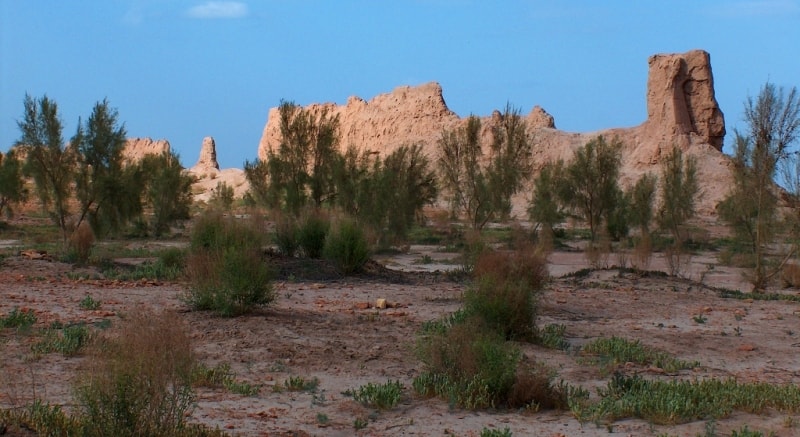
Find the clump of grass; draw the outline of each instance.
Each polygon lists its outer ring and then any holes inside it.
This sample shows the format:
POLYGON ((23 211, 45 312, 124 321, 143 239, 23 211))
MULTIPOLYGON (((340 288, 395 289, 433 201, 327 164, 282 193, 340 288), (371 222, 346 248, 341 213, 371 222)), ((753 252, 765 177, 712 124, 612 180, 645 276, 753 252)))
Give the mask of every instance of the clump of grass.
POLYGON ((398 381, 392 381, 390 380, 383 384, 376 384, 370 383, 361 386, 354 391, 346 392, 353 396, 354 400, 364 405, 382 410, 387 410, 393 408, 400 401, 404 388, 403 384, 398 381))
POLYGON ((358 431, 359 430, 366 428, 368 426, 368 422, 366 419, 362 418, 358 418, 354 419, 353 426, 354 429, 358 431))
POLYGON ((535 339, 536 343, 550 349, 567 350, 570 348, 570 344, 564 335, 566 331, 566 325, 562 324, 549 324, 537 330, 535 334, 535 339))
POLYGON ((576 407, 573 413, 578 417, 597 422, 602 421, 611 422, 626 418, 640 418, 656 424, 678 424, 700 419, 724 419, 735 411, 759 414, 771 409, 791 413, 800 412, 800 388, 795 385, 775 385, 764 383, 739 383, 732 379, 723 380, 717 379, 686 381, 656 381, 646 380, 638 376, 625 376, 616 372, 605 389, 598 389, 599 402, 593 404, 585 403, 576 407))
POLYGON ((228 363, 221 363, 211 369, 201 363, 193 369, 191 378, 193 385, 197 386, 214 387, 223 387, 232 393, 247 396, 255 396, 260 392, 261 386, 237 380, 228 363))
MULTIPOLYGON (((733 430, 730 437, 764 437, 764 433, 760 431, 754 430, 750 430, 748 426, 744 425, 743 427, 738 430, 733 430)), ((775 434, 772 432, 771 436, 775 434)))
POLYGON ((337 224, 333 230, 328 236, 325 243, 324 250, 325 258, 331 260, 344 275, 355 273, 360 271, 369 259, 370 255, 369 247, 363 230, 356 222, 350 219, 342 219, 337 224))
POLYGON ((416 392, 424 396, 440 396, 457 406, 473 409, 505 406, 515 408, 551 408, 561 403, 557 387, 552 386, 552 374, 542 367, 523 362, 519 348, 506 340, 534 337, 537 296, 547 278, 545 262, 529 245, 512 252, 485 251, 476 259, 473 269, 474 283, 465 295, 465 307, 441 320, 424 324, 417 346, 417 354, 426 366, 426 371, 414 379, 413 385, 416 392))
POLYGON ((285 215, 280 215, 275 222, 275 232, 273 236, 273 241, 276 245, 280 254, 289 257, 294 257, 299 247, 298 234, 298 226, 295 218, 285 215))
POLYGON ((79 303, 79 308, 86 310, 95 310, 99 309, 101 305, 100 301, 96 300, 90 295, 87 294, 79 303))
POLYGON ((312 392, 316 390, 319 384, 319 379, 317 378, 307 379, 301 376, 292 376, 284 382, 284 386, 287 390, 296 392, 299 391, 312 392))
POLYGON ((304 218, 297 232, 297 238, 299 245, 306 257, 311 258, 321 258, 326 244, 326 238, 329 232, 330 226, 330 220, 319 212, 309 212, 304 218))
POLYGON ((183 298, 194 308, 200 310, 211 310, 223 316, 233 316, 249 312, 255 308, 268 305, 274 301, 275 295, 271 285, 271 271, 262 258, 263 235, 257 227, 257 222, 239 222, 211 211, 200 218, 192 234, 191 252, 187 260, 187 275, 191 282, 189 291, 183 298))
POLYGON ((33 431, 36 435, 51 436, 64 436, 81 435, 82 425, 78 419, 69 415, 58 405, 53 405, 37 400, 25 407, 18 409, 6 409, 0 410, 0 428, 12 435, 25 435, 33 431))
POLYGON ((4 317, 0 319, 0 328, 14 328, 20 331, 27 331, 37 322, 37 318, 34 312, 29 309, 20 309, 16 307, 4 317))
POLYGON ((444 333, 423 337, 418 347, 418 355, 428 369, 414 379, 413 386, 416 392, 423 396, 435 396, 445 398, 452 404, 466 408, 474 409, 500 406, 513 386, 516 370, 520 357, 519 349, 504 342, 502 338, 481 326, 479 321, 472 319, 449 328, 444 333))
POLYGON ((534 331, 535 319, 537 315, 537 297, 548 277, 546 261, 537 254, 532 246, 526 246, 519 250, 508 252, 486 251, 477 260, 473 271, 474 283, 465 294, 465 310, 470 314, 474 314, 481 318, 489 328, 494 330, 507 339, 530 338, 534 331))
POLYGON ((590 354, 595 356, 594 361, 606 368, 629 362, 644 365, 651 365, 663 369, 668 372, 672 372, 684 369, 689 369, 699 366, 699 362, 692 362, 679 360, 667 353, 641 344, 639 340, 631 341, 615 336, 610 338, 600 338, 584 346, 582 350, 582 354, 590 354))
POLYGON ((99 339, 78 379, 75 392, 81 408, 81 420, 85 427, 84 435, 94 436, 111 435, 133 436, 138 435, 180 435, 186 431, 185 417, 193 406, 194 396, 191 387, 191 371, 194 366, 194 358, 187 329, 174 315, 163 313, 138 312, 130 315, 114 332, 99 339))
POLYGON ((800 296, 792 294, 772 293, 760 293, 756 292, 748 293, 741 292, 740 290, 718 289, 719 296, 723 298, 730 298, 744 300, 749 299, 765 301, 783 301, 800 302, 800 296))
POLYGON ((135 281, 144 279, 155 280, 173 281, 182 277, 185 269, 187 255, 185 250, 178 248, 170 248, 159 252, 156 261, 147 261, 137 265, 132 269, 123 269, 115 265, 109 260, 103 264, 107 267, 103 269, 103 276, 108 279, 114 279, 126 281, 135 281))
POLYGON ((512 437, 513 435, 509 428, 505 427, 507 428, 501 429, 503 430, 497 429, 483 428, 480 433, 480 437, 512 437))
POLYGON ((85 324, 81 323, 60 328, 50 329, 46 330, 44 336, 41 341, 34 343, 31 347, 33 352, 37 354, 60 353, 65 356, 75 356, 85 346, 91 341, 92 334, 89 328, 85 324))

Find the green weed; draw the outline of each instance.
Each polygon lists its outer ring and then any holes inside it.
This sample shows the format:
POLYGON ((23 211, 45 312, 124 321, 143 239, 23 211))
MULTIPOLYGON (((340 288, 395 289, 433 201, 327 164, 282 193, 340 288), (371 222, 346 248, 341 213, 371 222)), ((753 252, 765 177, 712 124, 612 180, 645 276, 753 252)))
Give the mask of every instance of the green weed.
POLYGON ((720 289, 718 291, 719 296, 723 298, 730 298, 744 300, 748 299, 764 301, 781 301, 800 302, 800 295, 776 293, 745 293, 738 290, 720 289))
POLYGON ((358 272, 362 269, 369 259, 370 255, 369 247, 363 230, 355 221, 346 219, 339 222, 335 228, 328 236, 325 242, 324 253, 326 258, 332 261, 341 272, 346 275, 358 272))
POLYGON ((247 396, 255 396, 260 392, 261 386, 241 381, 237 381, 228 363, 221 363, 211 369, 203 364, 196 365, 192 371, 191 381, 192 379, 192 385, 209 387, 214 388, 223 387, 232 393, 247 396))
POLYGON ((101 302, 93 299, 91 295, 86 295, 85 298, 80 301, 79 306, 81 309, 88 310, 96 310, 100 308, 101 302))
POLYGON ((759 414, 771 409, 789 413, 797 413, 800 409, 800 388, 795 385, 773 385, 765 383, 739 383, 732 379, 723 380, 717 379, 686 381, 648 381, 638 376, 625 376, 616 372, 605 389, 598 389, 599 402, 593 404, 587 403, 575 403, 573 411, 577 418, 585 420, 611 422, 626 418, 640 418, 656 424, 675 424, 704 419, 720 419, 728 417, 733 411, 741 411, 754 414, 759 414))
POLYGON ((507 428, 501 429, 503 430, 497 429, 483 428, 480 433, 480 437, 512 437, 513 435, 509 428, 505 427, 507 428))
POLYGON ((393 381, 389 380, 384 384, 376 384, 370 383, 361 386, 354 391, 350 392, 355 400, 367 406, 383 410, 387 410, 393 408, 400 401, 404 388, 403 384, 398 381, 393 381))
POLYGON ((368 426, 368 422, 366 419, 360 418, 356 418, 355 420, 354 418, 353 426, 355 430, 360 430, 365 428, 368 426))
POLYGON ((323 250, 326 244, 326 240, 330 227, 330 223, 328 219, 319 213, 309 213, 302 222, 297 232, 297 239, 299 245, 306 257, 311 258, 319 258, 323 255, 323 250))
POLYGON ((582 350, 583 354, 595 355, 593 361, 607 369, 622 364, 630 362, 642 365, 651 365, 663 369, 668 372, 673 372, 684 369, 689 369, 699 366, 699 362, 690 362, 677 359, 666 353, 650 347, 642 345, 639 340, 631 341, 618 337, 600 338, 584 346, 582 350))
POLYGON ((36 315, 32 310, 26 309, 21 310, 15 307, 9 314, 2 318, 0 318, 0 328, 15 328, 19 331, 26 331, 30 329, 32 325, 36 323, 37 319, 36 315))
POLYGON ((81 323, 64 327, 60 329, 46 329, 43 339, 31 346, 33 352, 37 354, 60 353, 65 356, 74 356, 92 339, 92 333, 85 324, 81 323))
POLYGON ((537 329, 535 336, 535 342, 538 344, 550 349, 567 350, 570 348, 570 343, 564 336, 566 329, 566 325, 562 324, 549 324, 540 329, 537 329))
POLYGON ((285 388, 290 391, 301 391, 312 392, 316 390, 319 384, 319 380, 317 377, 308 380, 301 376, 292 376, 285 380, 284 383, 285 388))

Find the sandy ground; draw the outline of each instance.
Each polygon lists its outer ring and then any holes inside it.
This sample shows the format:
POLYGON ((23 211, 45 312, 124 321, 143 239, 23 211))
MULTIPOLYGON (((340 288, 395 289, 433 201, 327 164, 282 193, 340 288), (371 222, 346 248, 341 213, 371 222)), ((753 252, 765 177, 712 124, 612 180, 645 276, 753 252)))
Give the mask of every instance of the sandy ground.
MULTIPOLYGON (((622 420, 607 426, 579 422, 568 412, 469 411, 451 408, 441 399, 421 399, 413 395, 410 382, 423 370, 413 353, 415 334, 423 323, 459 309, 464 285, 420 274, 418 280, 400 284, 378 278, 356 278, 318 282, 286 281, 274 283, 278 296, 275 306, 241 317, 226 319, 202 312, 191 312, 178 297, 185 287, 178 283, 124 283, 101 280, 74 280, 66 277, 73 267, 56 262, 9 257, 0 266, 0 316, 16 307, 36 310, 39 328, 56 321, 68 322, 111 320, 112 324, 125 312, 142 307, 172 311, 189 326, 198 358, 209 367, 227 361, 240 381, 264 385, 257 396, 236 396, 224 389, 197 388, 197 403, 190 420, 221 427, 233 435, 400 436, 478 436, 482 428, 508 428, 517 436, 660 435, 694 436, 706 430, 704 420, 675 426, 653 426, 641 420, 622 420), (402 403, 390 411, 376 412, 353 401, 342 393, 370 382, 383 383, 399 379, 407 388, 402 403), (316 392, 273 391, 291 376, 320 379, 316 392), (88 294, 103 303, 98 311, 81 310, 78 303, 88 294), (385 309, 361 308, 383 297, 396 307, 385 309), (366 428, 356 432, 353 425, 357 418, 369 421, 366 428)), ((714 254, 695 256, 685 278, 646 278, 620 274, 615 270, 597 271, 582 279, 557 277, 587 266, 583 255, 576 252, 557 252, 550 256, 550 271, 556 277, 548 286, 541 300, 539 324, 564 323, 573 348, 601 336, 623 336, 667 351, 681 359, 700 361, 700 367, 665 376, 660 369, 627 366, 624 371, 650 377, 699 378, 712 376, 778 383, 800 383, 800 305, 794 303, 723 299, 700 283, 745 290, 739 270, 715 266, 714 254), (702 313, 707 322, 700 324, 693 319, 702 313)), ((21 406, 36 398, 70 406, 71 380, 84 357, 65 358, 55 353, 31 360, 30 336, 3 329, 0 333, 0 407, 21 406)), ((519 344, 526 356, 549 366, 561 379, 590 388, 606 385, 608 375, 581 360, 575 352, 556 351, 529 344, 519 344)), ((773 412, 765 415, 737 414, 717 422, 716 428, 723 436, 744 425, 781 436, 800 435, 800 418, 773 412)), ((420 271, 451 268, 454 254, 442 254, 424 247, 412 247, 410 253, 382 260, 392 268, 420 271), (425 254, 431 258, 429 264, 420 264, 425 254)), ((664 269, 667 265, 657 257, 649 268, 664 269)))

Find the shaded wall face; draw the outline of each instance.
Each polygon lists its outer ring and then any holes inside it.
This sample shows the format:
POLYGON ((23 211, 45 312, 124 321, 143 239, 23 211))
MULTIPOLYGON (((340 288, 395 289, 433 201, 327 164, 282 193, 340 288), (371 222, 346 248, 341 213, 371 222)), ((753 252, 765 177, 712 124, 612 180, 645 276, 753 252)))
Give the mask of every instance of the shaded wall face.
POLYGON ((682 54, 660 55, 652 56, 649 60, 648 91, 647 99, 648 115, 647 124, 661 131, 665 136, 698 135, 701 141, 709 144, 721 151, 725 133, 724 116, 715 98, 713 75, 710 63, 710 57, 707 52, 696 50, 682 54))

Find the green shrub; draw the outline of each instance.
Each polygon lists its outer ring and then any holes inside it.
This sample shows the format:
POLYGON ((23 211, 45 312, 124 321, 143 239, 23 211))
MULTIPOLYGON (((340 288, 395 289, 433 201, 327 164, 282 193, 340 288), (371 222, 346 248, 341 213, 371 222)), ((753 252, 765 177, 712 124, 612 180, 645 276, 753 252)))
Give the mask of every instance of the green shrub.
POLYGON ((168 248, 158 253, 158 258, 154 261, 147 261, 137 265, 131 270, 116 265, 109 259, 104 259, 101 264, 106 267, 103 270, 103 276, 108 279, 112 279, 132 281, 136 281, 144 279, 173 281, 182 277, 186 266, 187 258, 187 254, 186 250, 178 248, 168 248))
POLYGON ((443 334, 433 334, 422 339, 418 346, 418 355, 426 366, 426 371, 414 379, 413 385, 416 392, 424 396, 439 396, 447 399, 452 403, 461 407, 475 409, 501 406, 505 403, 514 385, 520 354, 519 350, 496 334, 482 327, 479 321, 473 319, 452 327, 443 334))
POLYGON ((245 396, 254 396, 259 393, 261 386, 241 381, 237 381, 228 363, 221 363, 211 369, 202 364, 197 365, 192 371, 191 380, 193 385, 215 388, 223 387, 233 393, 245 396))
POLYGON ((165 269, 184 269, 186 262, 187 254, 186 250, 175 247, 171 247, 158 252, 158 261, 165 269))
POLYGON ((92 337, 92 333, 86 325, 81 323, 75 325, 67 326, 61 329, 48 329, 45 333, 44 338, 40 341, 32 345, 32 350, 38 354, 45 354, 54 352, 58 352, 65 356, 71 356, 75 355, 89 342, 92 337))
POLYGON ((645 365, 651 365, 672 372, 683 369, 689 369, 699 366, 699 362, 690 362, 679 360, 664 352, 641 344, 639 340, 631 341, 618 337, 600 338, 583 346, 582 353, 595 355, 597 362, 606 368, 629 362, 645 365))
POLYGON ((756 430, 750 430, 748 426, 744 425, 740 430, 733 430, 730 437, 763 437, 764 433, 756 430))
MULTIPOLYGON (((35 435, 48 436, 76 436, 81 435, 82 426, 80 421, 70 416, 58 405, 47 404, 38 399, 25 408, 17 410, 0 410, 0 423, 5 432, 5 426, 9 426, 10 435, 15 435, 12 426, 16 425, 17 427, 36 433, 35 435)), ((27 431, 25 433, 19 435, 27 435, 27 431)))
POLYGON ((87 294, 84 299, 80 300, 79 306, 81 309, 88 310, 96 310, 101 307, 101 302, 92 298, 92 296, 87 294))
POLYGON ((324 252, 326 258, 332 261, 343 274, 350 274, 360 271, 369 259, 370 253, 366 238, 363 231, 354 220, 345 219, 340 221, 335 229, 328 236, 326 240, 324 252))
POLYGON ((327 235, 330 228, 330 221, 320 213, 307 213, 298 230, 298 241, 299 245, 306 257, 315 259, 322 257, 327 235))
POLYGON ((187 270, 191 283, 190 289, 184 299, 196 310, 210 310, 227 317, 248 313, 255 307, 268 305, 274 301, 275 295, 270 281, 272 274, 269 268, 262 260, 259 251, 228 248, 221 253, 215 252, 209 253, 203 252, 190 256, 187 270))
POLYGON ((512 437, 513 435, 509 428, 505 427, 503 430, 495 429, 484 428, 481 430, 480 437, 512 437))
POLYGON ((467 313, 479 316, 489 328, 494 330, 507 339, 531 337, 534 332, 537 309, 537 297, 548 275, 545 260, 534 252, 531 247, 512 252, 486 251, 478 258, 473 272, 474 282, 465 294, 465 309, 467 313))
POLYGON ((507 340, 518 338, 533 338, 535 332, 536 298, 548 276, 544 260, 532 247, 523 245, 517 251, 509 252, 483 251, 475 260, 473 271, 474 281, 465 294, 464 308, 438 321, 424 323, 417 346, 417 354, 426 366, 425 371, 414 380, 414 390, 421 395, 444 397, 454 404, 466 408, 482 408, 502 406, 532 408, 563 406, 563 395, 553 386, 551 373, 540 366, 522 363, 519 349, 507 340))
POLYGON ((191 232, 190 241, 191 254, 201 250, 216 250, 229 247, 252 248, 257 248, 261 249, 265 240, 263 230, 259 228, 261 224, 257 218, 239 220, 231 217, 227 217, 217 211, 208 211, 196 219, 191 232))
POLYGON ((186 429, 185 418, 192 407, 194 399, 190 384, 191 371, 194 366, 194 359, 187 329, 171 314, 135 313, 122 323, 117 335, 109 335, 102 338, 94 349, 81 373, 77 383, 76 394, 80 406, 82 422, 85 428, 83 436, 101 436, 178 435, 186 429))
POLYGON ((29 309, 25 309, 21 310, 15 307, 9 314, 2 318, 0 318, 0 328, 15 328, 22 331, 28 330, 37 320, 35 313, 29 309))
POLYGON ((298 233, 299 231, 295 217, 285 216, 280 216, 275 223, 275 233, 273 236, 273 242, 277 245, 279 253, 280 253, 288 257, 293 257, 299 248, 298 233))
POLYGON ((800 388, 793 384, 781 385, 774 385, 766 383, 739 383, 733 379, 680 380, 646 380, 639 376, 626 376, 616 372, 605 388, 598 389, 599 401, 592 403, 586 402, 572 405, 573 414, 577 417, 593 421, 613 421, 631 417, 641 418, 655 424, 675 424, 689 422, 699 418, 722 419, 727 417, 736 410, 754 414, 759 414, 771 409, 789 413, 797 413, 800 409, 800 388))
POLYGON ((267 305, 273 302, 275 297, 271 284, 271 271, 263 260, 262 246, 263 236, 257 227, 260 223, 251 221, 239 221, 223 217, 215 212, 200 217, 192 234, 191 252, 187 260, 186 273, 190 280, 190 288, 184 299, 194 308, 200 310, 212 310, 223 316, 232 316, 249 312, 255 307, 267 305))
POLYGON ((564 336, 566 329, 566 325, 562 324, 550 324, 541 329, 537 329, 536 336, 535 334, 536 343, 551 349, 568 350, 570 347, 570 343, 564 336))
POLYGON ((307 391, 311 392, 316 390, 319 384, 319 379, 317 378, 307 379, 301 376, 291 376, 290 378, 284 381, 284 385, 287 390, 292 391, 307 391))
POLYGON ((377 384, 369 383, 360 387, 356 390, 350 393, 356 401, 368 406, 382 410, 387 410, 393 408, 400 401, 404 388, 403 384, 398 381, 393 381, 389 380, 384 384, 377 384))

